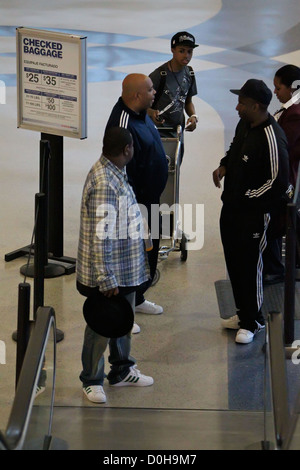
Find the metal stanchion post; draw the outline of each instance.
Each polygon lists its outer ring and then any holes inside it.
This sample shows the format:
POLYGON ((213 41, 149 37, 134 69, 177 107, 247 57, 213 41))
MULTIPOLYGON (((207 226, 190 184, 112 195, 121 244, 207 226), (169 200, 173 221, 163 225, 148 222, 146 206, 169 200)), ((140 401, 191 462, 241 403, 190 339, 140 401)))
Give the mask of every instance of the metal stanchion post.
MULTIPOLYGON (((46 203, 47 199, 44 193, 37 193, 35 196, 35 233, 34 268, 34 294, 33 317, 35 322, 37 309, 44 306, 44 283, 45 273, 44 268, 46 244, 45 245, 46 235, 46 216, 47 218, 46 203)), ((22 310, 19 314, 20 321, 24 323, 29 315, 22 307, 22 310), (21 319, 22 311, 24 315, 24 320, 21 319)), ((56 328, 56 341, 59 342, 64 338, 64 333, 60 330, 56 328)), ((15 341, 19 339, 17 330, 12 336, 15 341)), ((26 303, 28 311, 29 309, 29 304, 26 303)), ((28 295, 28 303, 30 302, 28 295)), ((24 341, 21 338, 20 341, 24 341)), ((23 301, 22 305, 24 305, 23 301)))
POLYGON ((17 332, 12 336, 17 342, 16 365, 16 377, 15 386, 17 387, 19 377, 27 347, 30 331, 30 322, 29 318, 30 306, 30 284, 25 282, 19 284, 18 297, 18 313, 17 332))
MULTIPOLYGON (((35 241, 34 264, 34 318, 35 318, 37 309, 44 306, 44 268, 45 252, 46 248, 45 241, 46 236, 45 231, 47 226, 46 221, 47 210, 46 209, 46 204, 47 200, 44 193, 38 193, 35 200, 36 202, 36 224, 35 241)), ((64 335, 62 331, 57 329, 56 333, 57 343, 63 339, 64 335)))
MULTIPOLYGON (((49 142, 45 140, 41 140, 40 143, 40 190, 39 194, 44 194, 45 202, 42 202, 43 206, 43 209, 41 217, 43 217, 43 230, 44 236, 43 240, 44 254, 43 262, 44 276, 46 278, 53 278, 65 274, 65 267, 57 263, 48 263, 49 231, 49 173, 50 151, 49 142)), ((30 265, 25 265, 20 268, 21 273, 29 277, 34 277, 35 264, 30 265)), ((36 250, 40 249, 36 246, 36 250)))

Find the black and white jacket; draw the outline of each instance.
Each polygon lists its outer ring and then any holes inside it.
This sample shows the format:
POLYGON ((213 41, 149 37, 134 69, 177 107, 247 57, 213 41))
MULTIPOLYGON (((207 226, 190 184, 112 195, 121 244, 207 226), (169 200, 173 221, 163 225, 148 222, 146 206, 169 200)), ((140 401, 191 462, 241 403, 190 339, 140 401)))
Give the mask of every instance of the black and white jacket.
POLYGON ((251 210, 266 213, 277 207, 289 187, 289 165, 287 141, 284 132, 273 117, 269 115, 268 120, 253 128, 245 121, 241 119, 237 125, 234 138, 225 156, 221 160, 220 165, 226 167, 226 171, 223 192, 221 197, 224 204, 228 205, 237 210, 251 210))
POLYGON ((168 176, 168 165, 166 156, 161 139, 156 127, 145 110, 138 114, 128 108, 120 97, 113 109, 109 118, 106 128, 114 126, 127 128, 132 134, 134 146, 134 154, 133 158, 126 168, 130 184, 133 186, 138 202, 146 205, 159 203, 159 198, 165 187, 168 176))

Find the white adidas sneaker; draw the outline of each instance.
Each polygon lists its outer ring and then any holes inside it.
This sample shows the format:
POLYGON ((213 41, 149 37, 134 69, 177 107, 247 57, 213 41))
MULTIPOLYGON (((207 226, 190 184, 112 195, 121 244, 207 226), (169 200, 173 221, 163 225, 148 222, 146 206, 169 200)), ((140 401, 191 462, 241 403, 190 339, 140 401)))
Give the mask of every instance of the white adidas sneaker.
POLYGON ((114 384, 109 384, 114 387, 131 386, 136 386, 141 387, 153 385, 154 381, 152 377, 141 374, 139 370, 137 369, 135 364, 134 366, 130 367, 130 370, 127 376, 121 381, 114 384))
POLYGON ((105 403, 106 401, 106 396, 102 386, 98 385, 92 385, 84 387, 83 388, 83 392, 90 401, 96 403, 105 403))

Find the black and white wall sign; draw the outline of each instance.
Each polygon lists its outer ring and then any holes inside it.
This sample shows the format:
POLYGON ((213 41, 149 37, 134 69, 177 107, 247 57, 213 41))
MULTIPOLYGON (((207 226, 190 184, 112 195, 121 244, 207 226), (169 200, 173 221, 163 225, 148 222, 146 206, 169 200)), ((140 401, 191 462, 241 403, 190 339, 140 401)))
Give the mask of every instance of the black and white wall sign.
POLYGON ((21 27, 16 29, 17 51, 17 85, 18 107, 18 127, 56 135, 78 138, 82 139, 87 137, 87 95, 86 46, 86 37, 75 36, 70 34, 21 27))

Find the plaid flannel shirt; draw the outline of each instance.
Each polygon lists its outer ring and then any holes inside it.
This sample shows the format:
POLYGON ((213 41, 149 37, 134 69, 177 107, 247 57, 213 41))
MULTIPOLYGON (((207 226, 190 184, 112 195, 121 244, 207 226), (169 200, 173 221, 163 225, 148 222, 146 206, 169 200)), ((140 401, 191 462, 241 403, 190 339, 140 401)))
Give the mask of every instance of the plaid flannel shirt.
POLYGON ((118 286, 138 286, 149 279, 149 269, 144 241, 142 217, 138 207, 134 193, 128 182, 125 167, 122 171, 102 155, 92 167, 87 177, 82 194, 80 228, 77 262, 77 281, 84 285, 91 287, 99 286, 100 291, 105 291, 118 286))

